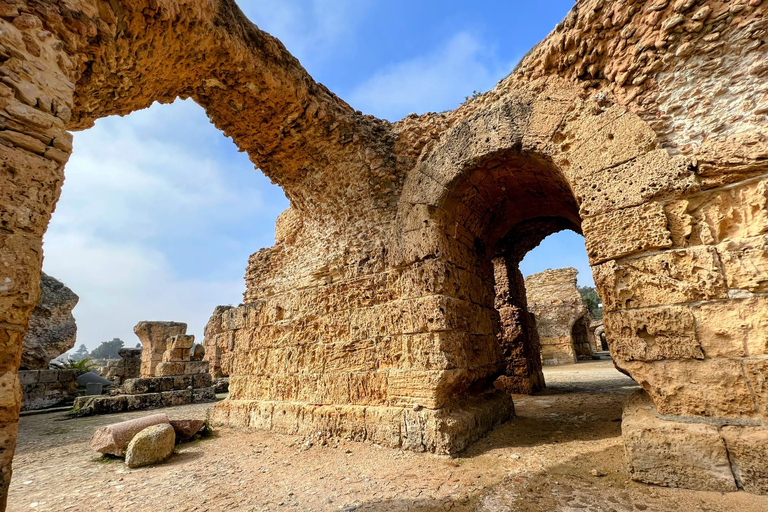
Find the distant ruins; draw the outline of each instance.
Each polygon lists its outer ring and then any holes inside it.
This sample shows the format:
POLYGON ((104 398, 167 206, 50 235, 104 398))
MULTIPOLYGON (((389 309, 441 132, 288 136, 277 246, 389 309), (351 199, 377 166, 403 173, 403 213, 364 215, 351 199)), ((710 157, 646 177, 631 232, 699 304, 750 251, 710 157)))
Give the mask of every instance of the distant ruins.
POLYGON ((580 356, 589 358, 597 350, 594 341, 594 332, 590 330, 591 317, 577 288, 577 277, 578 272, 574 267, 550 270, 528 276, 525 281, 528 309, 534 316, 540 344, 541 356, 543 364, 562 364, 575 363, 580 356))
POLYGON ((10 480, 21 394, 18 373, 22 341, 39 294, 43 236, 61 190, 66 162, 72 150, 71 130, 88 129, 96 119, 182 98, 193 98, 213 121, 287 195, 291 205, 277 220, 275 246, 257 251, 248 261, 243 306, 219 310, 211 334, 229 345, 230 395, 214 409, 217 422, 294 434, 318 431, 405 449, 454 454, 514 414, 510 396, 494 386, 500 376, 534 389, 537 383, 536 357, 499 342, 501 332, 523 332, 531 317, 520 294, 519 260, 545 237, 564 228, 583 233, 596 286, 604 301, 605 325, 615 363, 644 388, 623 413, 623 436, 632 478, 655 484, 724 491, 768 492, 768 346, 768 208, 768 2, 757 0, 584 0, 492 90, 447 113, 411 115, 395 124, 360 113, 313 80, 281 43, 249 22, 231 0, 163 0, 156 2, 80 0, 0 1, 0 262, 0 509, 10 480), (507 308, 504 327, 497 303, 507 308))
MULTIPOLYGON (((195 402, 212 402, 216 399, 208 362, 202 360, 202 351, 192 351, 194 345, 194 336, 186 334, 187 324, 177 322, 145 322, 137 323, 134 329, 144 348, 140 351, 133 349, 120 349, 126 364, 130 364, 126 356, 135 358, 141 354, 140 377, 123 379, 122 384, 117 394, 78 397, 75 401, 73 411, 80 416, 111 413, 187 404, 195 402), (193 360, 193 354, 197 354, 193 360)), ((131 364, 139 365, 137 360, 131 364)), ((103 377, 110 378, 109 374, 103 377)))
POLYGON ((21 354, 21 368, 19 372, 19 381, 22 392, 21 410, 35 410, 55 406, 72 401, 78 394, 77 371, 64 369, 49 369, 49 362, 74 347, 77 333, 77 325, 72 312, 80 298, 68 287, 56 279, 43 273, 40 280, 40 297, 30 317, 30 326, 24 338, 21 354))

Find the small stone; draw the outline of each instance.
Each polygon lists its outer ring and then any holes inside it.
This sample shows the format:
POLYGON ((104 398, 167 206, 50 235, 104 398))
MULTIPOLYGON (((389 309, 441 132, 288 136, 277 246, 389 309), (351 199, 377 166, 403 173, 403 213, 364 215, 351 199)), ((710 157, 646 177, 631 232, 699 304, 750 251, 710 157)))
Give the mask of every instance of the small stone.
POLYGON ((192 419, 188 420, 171 420, 170 423, 174 429, 176 434, 176 442, 182 442, 191 438, 203 428, 205 421, 198 419, 192 419))
POLYGON ((148 427, 136 434, 127 447, 125 463, 128 467, 133 468, 159 463, 165 461, 172 455, 175 445, 175 429, 169 424, 165 423, 148 427))
POLYGON ((605 473, 603 471, 596 469, 593 468, 590 472, 592 476, 597 477, 601 477, 605 476, 605 473))

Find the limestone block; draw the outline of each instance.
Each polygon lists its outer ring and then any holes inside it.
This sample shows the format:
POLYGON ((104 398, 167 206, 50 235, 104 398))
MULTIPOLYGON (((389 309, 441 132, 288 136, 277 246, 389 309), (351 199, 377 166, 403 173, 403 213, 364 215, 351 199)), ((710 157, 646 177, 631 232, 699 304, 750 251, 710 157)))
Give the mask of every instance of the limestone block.
POLYGON ((167 346, 166 350, 179 350, 183 349, 187 351, 193 347, 194 343, 194 335, 181 334, 172 336, 167 340, 167 346))
POLYGON ((628 373, 649 395, 660 414, 668 414, 694 416, 709 416, 719 418, 730 418, 753 417, 756 413, 747 379, 741 369, 741 361, 734 359, 715 359, 695 360, 690 359, 647 362, 634 361, 630 362, 617 361, 617 365, 628 373))
POLYGON ((156 365, 155 370, 155 374, 158 376, 165 376, 184 375, 186 370, 184 362, 163 362, 156 365))
MULTIPOLYGON (((372 371, 376 369, 376 344, 374 340, 359 340, 361 341, 342 342, 325 345, 324 367, 326 371, 332 372, 345 371, 351 372, 372 371)), ((300 368, 311 368, 315 365, 308 361, 309 364, 299 364, 300 368)))
POLYGON ((124 456, 126 448, 135 435, 142 430, 150 426, 160 424, 168 424, 169 422, 167 415, 163 413, 156 414, 113 424, 98 429, 93 435, 90 442, 90 447, 95 450, 105 454, 110 454, 118 456, 124 456))
POLYGON ((188 404, 192 402, 192 390, 171 390, 173 391, 160 392, 161 400, 164 407, 169 407, 188 404))
POLYGON ((192 390, 192 402, 198 403, 203 402, 211 402, 216 401, 216 396, 214 386, 198 388, 192 390))
POLYGON ((625 405, 622 420, 622 436, 629 465, 629 472, 632 479, 657 485, 724 492, 737 490, 728 457, 728 452, 717 428, 711 425, 686 423, 662 420, 654 414, 653 405, 642 390, 632 395, 625 405))
POLYGON ((175 445, 175 430, 170 424, 165 423, 148 427, 139 432, 131 441, 126 449, 125 460, 127 467, 134 468, 159 463, 168 459, 173 453, 175 445))
POLYGON ((706 302, 692 306, 693 314, 696 320, 696 327, 699 341, 706 357, 712 358, 719 357, 760 357, 768 354, 768 298, 759 296, 743 299, 732 299, 725 301, 706 302))
POLYGON ((684 158, 671 158, 666 149, 658 149, 640 156, 633 160, 596 175, 577 176, 574 183, 575 195, 580 204, 581 217, 588 217, 638 205, 656 197, 674 194, 685 194, 698 190, 698 184, 690 163, 684 158))
POLYGON ((211 373, 205 372, 207 373, 196 374, 191 376, 192 378, 192 384, 193 388, 197 388, 208 387, 212 385, 213 379, 211 373))
POLYGON ((195 344, 189 352, 189 356, 192 361, 202 361, 205 356, 205 349, 204 345, 200 344, 195 344))
MULTIPOLYGON (((145 393, 147 394, 135 395, 125 395, 123 400, 121 400, 117 403, 123 405, 123 411, 142 410, 163 407, 163 401, 160 393, 145 393)), ((117 397, 109 397, 113 399, 117 397)))
POLYGON ((672 242, 663 207, 660 203, 651 202, 639 206, 622 209, 591 217, 584 218, 582 224, 588 257, 592 265, 629 255, 644 252, 658 250, 671 247, 672 242))
POLYGON ((609 108, 598 116, 566 120, 566 139, 575 145, 569 151, 570 160, 573 164, 575 174, 585 176, 623 164, 656 148, 656 135, 640 117, 633 113, 627 111, 622 107, 617 105, 609 108))
POLYGON ((743 185, 712 191, 670 203, 666 208, 674 234, 675 246, 680 247, 699 245, 715 245, 727 240, 748 238, 765 234, 768 230, 768 180, 749 182, 743 185))
POLYGON ((190 355, 189 350, 181 348, 176 349, 171 349, 167 350, 163 353, 162 362, 176 362, 185 361, 190 359, 190 355))
POLYGON ((393 370, 388 373, 388 395, 393 404, 404 405, 419 405, 432 409, 436 409, 444 406, 453 400, 468 388, 475 378, 471 371, 463 369, 454 369, 438 371, 393 370))
POLYGON ((756 404, 758 411, 764 419, 768 419, 768 360, 763 359, 759 360, 745 359, 743 363, 744 370, 754 394, 756 404))
POLYGON ((402 433, 401 428, 403 421, 403 410, 398 408, 377 406, 370 406, 365 408, 365 419, 366 437, 369 441, 379 445, 391 448, 399 448, 401 444, 402 433))
POLYGON ((768 293, 768 237, 762 236, 756 238, 732 240, 719 245, 717 249, 723 266, 729 289, 744 290, 755 293, 768 293))
POLYGON ((724 277, 720 273, 719 261, 713 247, 698 247, 681 250, 672 250, 653 255, 608 262, 593 267, 593 275, 604 304, 604 311, 708 300, 727 297, 724 277))
POLYGON ((183 374, 188 375, 207 374, 209 369, 209 363, 206 361, 188 361, 183 363, 184 367, 183 370, 183 374))
POLYGON ((721 429, 721 434, 727 448, 731 467, 738 486, 748 492, 758 494, 768 494, 768 451, 768 428, 764 427, 734 426, 726 426, 721 429))
POLYGON ((604 314, 604 324, 610 344, 612 356, 620 361, 647 361, 667 359, 704 359, 704 353, 697 339, 694 324, 694 316, 687 307, 671 306, 645 309, 611 312, 604 314))
POLYGON ((486 282, 474 273, 459 267, 441 259, 430 259, 411 264, 403 270, 399 280, 402 298, 418 298, 427 295, 447 295, 459 299, 480 304, 487 304, 493 296, 492 290, 486 282))
POLYGON ((39 381, 40 372, 36 370, 31 370, 29 371, 19 371, 18 376, 22 389, 27 390, 25 389, 31 388, 37 385, 39 381))

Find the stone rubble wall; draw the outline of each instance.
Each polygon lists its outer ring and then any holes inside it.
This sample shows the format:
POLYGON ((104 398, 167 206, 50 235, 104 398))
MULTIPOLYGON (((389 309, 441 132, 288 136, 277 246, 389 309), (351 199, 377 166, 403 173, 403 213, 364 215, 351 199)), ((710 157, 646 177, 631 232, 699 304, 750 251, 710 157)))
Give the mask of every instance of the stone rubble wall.
MULTIPOLYGON (((128 0, 115 4, 83 0, 67 3, 0 0, 0 223, 0 249, 4 283, 0 297, 0 510, 5 504, 22 395, 17 372, 29 316, 38 300, 43 236, 59 194, 72 140, 68 130, 88 128, 98 117, 129 112, 178 97, 192 97, 270 179, 282 187, 292 206, 278 218, 275 246, 257 251, 248 261, 243 305, 220 312, 221 327, 211 328, 211 343, 224 347, 217 366, 230 375, 230 397, 215 407, 216 419, 235 425, 294 432, 313 429, 394 446, 453 454, 514 413, 510 398, 492 386, 506 371, 492 260, 506 257, 511 268, 547 235, 566 228, 583 233, 598 292, 605 303, 605 325, 616 365, 640 383, 664 422, 676 417, 719 422, 736 439, 760 439, 768 401, 764 314, 768 279, 765 194, 768 178, 766 2, 758 0, 582 1, 497 87, 451 112, 410 116, 394 124, 361 114, 312 79, 281 43, 251 24, 230 0, 128 0)), ((761 473, 745 470, 735 485, 751 490, 764 488, 761 473)), ((684 444, 705 460, 702 444, 671 436, 684 444)), ((662 455, 656 455, 659 471, 674 472, 662 455)))
POLYGON ((19 372, 19 378, 23 394, 21 407, 22 411, 38 410, 72 403, 78 396, 78 389, 77 378, 82 372, 75 370, 49 370, 28 370, 19 372))

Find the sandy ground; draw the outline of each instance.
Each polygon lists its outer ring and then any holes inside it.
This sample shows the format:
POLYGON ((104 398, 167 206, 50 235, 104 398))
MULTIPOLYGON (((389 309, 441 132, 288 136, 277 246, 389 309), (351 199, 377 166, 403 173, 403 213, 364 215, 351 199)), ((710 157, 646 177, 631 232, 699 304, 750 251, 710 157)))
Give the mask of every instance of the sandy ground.
MULTIPOLYGON (((131 470, 118 460, 104 462, 87 447, 90 436, 99 426, 147 414, 141 412, 68 420, 60 413, 22 417, 8 511, 103 512, 174 511, 178 512, 323 511, 584 511, 767 512, 768 498, 739 492, 726 494, 653 487, 628 480, 620 438, 621 403, 635 387, 633 382, 616 371, 608 360, 545 369, 548 389, 534 396, 515 396, 517 416, 455 458, 393 450, 362 443, 334 440, 309 442, 295 437, 222 428, 211 438, 180 446, 176 455, 166 464, 131 470)), ((210 404, 164 409, 173 418, 203 417, 210 404)))

